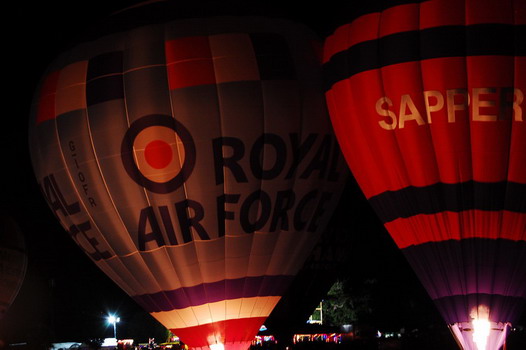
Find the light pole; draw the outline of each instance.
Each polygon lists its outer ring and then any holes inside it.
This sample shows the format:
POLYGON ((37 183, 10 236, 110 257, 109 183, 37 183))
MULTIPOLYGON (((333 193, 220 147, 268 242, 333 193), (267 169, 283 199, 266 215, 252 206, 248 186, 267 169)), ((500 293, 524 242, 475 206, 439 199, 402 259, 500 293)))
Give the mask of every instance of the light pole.
POLYGON ((120 322, 120 317, 118 317, 114 315, 110 315, 107 317, 107 321, 108 323, 113 325, 114 333, 114 338, 117 339, 116 334, 116 323, 120 322))

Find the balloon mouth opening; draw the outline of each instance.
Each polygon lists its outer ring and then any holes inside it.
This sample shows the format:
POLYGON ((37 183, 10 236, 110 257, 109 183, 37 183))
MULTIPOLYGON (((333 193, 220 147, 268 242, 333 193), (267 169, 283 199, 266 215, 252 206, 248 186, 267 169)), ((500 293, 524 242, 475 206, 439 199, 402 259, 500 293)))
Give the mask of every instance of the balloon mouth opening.
POLYGON ((468 350, 479 350, 498 349, 502 346, 506 339, 507 331, 511 324, 507 322, 494 322, 489 319, 489 307, 481 305, 472 309, 470 316, 471 322, 460 322, 448 325, 462 349, 468 350))

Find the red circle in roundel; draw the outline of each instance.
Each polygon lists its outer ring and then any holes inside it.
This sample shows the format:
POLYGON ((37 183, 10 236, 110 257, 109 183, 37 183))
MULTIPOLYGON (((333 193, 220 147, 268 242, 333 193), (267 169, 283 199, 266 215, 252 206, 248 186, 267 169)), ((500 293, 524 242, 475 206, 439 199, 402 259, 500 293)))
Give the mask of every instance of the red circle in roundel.
POLYGON ((145 158, 148 164, 152 167, 156 169, 161 169, 166 167, 172 160, 173 154, 172 149, 168 143, 164 141, 160 140, 155 140, 148 143, 145 148, 145 158))

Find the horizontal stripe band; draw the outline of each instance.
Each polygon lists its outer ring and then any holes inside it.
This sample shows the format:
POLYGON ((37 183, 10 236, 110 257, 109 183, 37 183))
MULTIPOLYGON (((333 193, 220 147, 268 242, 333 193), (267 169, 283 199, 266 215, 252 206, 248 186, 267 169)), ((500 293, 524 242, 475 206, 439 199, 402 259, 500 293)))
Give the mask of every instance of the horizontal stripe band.
POLYGON ((257 333, 266 318, 249 318, 225 321, 185 328, 171 328, 170 331, 180 338, 186 344, 191 348, 195 348, 206 347, 215 344, 219 344, 228 345, 224 348, 229 350, 228 344, 235 343, 246 343, 245 349, 247 349, 257 333))
POLYGON ((472 294, 468 295, 457 295, 434 300, 434 302, 445 321, 449 324, 460 322, 471 322, 471 314, 477 314, 475 310, 480 310, 483 315, 485 307, 489 308, 489 320, 495 322, 500 322, 504 323, 509 322, 513 324, 521 315, 526 302, 525 298, 483 294, 472 294))
POLYGON ((4 254, 13 255, 19 257, 17 256, 24 255, 25 257, 26 253, 26 249, 12 244, 4 244, 2 245, 4 246, 0 247, 0 251, 4 254))
POLYGON ((526 298, 526 241, 514 241, 502 239, 488 239, 472 238, 470 239, 452 240, 427 243, 402 249, 403 253, 432 299, 438 299, 458 295, 483 294, 513 297, 526 298))
POLYGON ((325 91, 329 91, 335 83, 347 79, 356 74, 395 64, 437 58, 489 55, 526 56, 526 44, 523 39, 526 35, 526 26, 522 25, 490 24, 478 24, 469 26, 448 26, 431 28, 418 31, 403 32, 390 35, 374 40, 366 41, 353 46, 332 56, 328 62, 324 64, 325 84, 325 91))
POLYGON ((282 297, 277 296, 271 297, 263 297, 245 298, 226 300, 183 309, 151 313, 151 315, 168 328, 184 328, 216 322, 228 320, 233 320, 242 318, 267 317, 282 297))
POLYGON ((484 183, 473 181, 452 184, 438 183, 424 187, 408 187, 395 191, 387 191, 367 199, 383 223, 390 222, 398 218, 406 218, 421 214, 433 214, 447 211, 458 212, 476 209, 480 210, 495 211, 505 210, 513 212, 526 213, 526 184, 504 181, 496 183, 484 183))
POLYGON ((188 308, 188 307, 232 299, 268 296, 282 296, 292 280, 294 276, 258 276, 235 279, 224 280, 216 282, 202 284, 191 287, 185 287, 174 290, 134 296, 132 298, 148 312, 157 312, 188 308))
POLYGON ((449 240, 456 240, 472 238, 495 239, 505 239, 513 241, 526 241, 526 215, 508 211, 496 211, 464 210, 466 211, 456 212, 446 211, 433 214, 421 214, 413 216, 409 218, 401 218, 385 223, 385 227, 388 231, 398 247, 401 249, 414 245, 418 245, 430 242, 439 242, 449 240))

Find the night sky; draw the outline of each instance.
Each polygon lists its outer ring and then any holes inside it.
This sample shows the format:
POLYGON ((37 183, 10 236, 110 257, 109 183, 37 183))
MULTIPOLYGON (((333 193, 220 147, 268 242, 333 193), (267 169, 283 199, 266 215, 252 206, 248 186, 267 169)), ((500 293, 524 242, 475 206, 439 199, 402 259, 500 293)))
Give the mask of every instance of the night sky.
MULTIPOLYGON (((119 337, 143 338, 158 335, 162 327, 142 310, 95 266, 80 250, 55 219, 40 193, 32 172, 27 144, 27 123, 33 92, 46 67, 59 52, 67 47, 92 24, 133 1, 102 1, 80 2, 73 1, 65 3, 46 2, 11 4, 11 8, 3 11, 3 85, 8 89, 3 92, 3 105, 1 151, 3 156, 2 179, 0 190, 0 208, 15 219, 25 235, 29 259, 29 265, 24 283, 17 298, 4 319, 0 320, 0 338, 9 342, 38 341, 49 334, 57 341, 76 341, 91 338, 112 336, 112 330, 104 322, 106 315, 113 312, 120 314, 119 337)), ((347 251, 346 266, 338 271, 342 276, 356 280, 357 286, 371 278, 378 280, 383 294, 375 295, 379 302, 379 323, 404 325, 428 319, 430 325, 440 320, 439 316, 402 256, 364 200, 358 193, 356 199, 342 203, 342 213, 351 208, 358 208, 358 217, 346 218, 345 229, 352 237, 345 241, 347 251), (400 310, 401 305, 411 305, 413 310, 400 310)), ((323 35, 328 33, 334 19, 328 17, 330 2, 322 8, 314 5, 303 11, 275 4, 276 14, 301 20, 323 35)), ((211 11, 200 7, 198 12, 209 13, 221 7, 221 2, 210 2, 211 11)), ((352 185, 351 193, 357 193, 352 185)), ((258 10, 250 9, 253 15, 258 10)))

